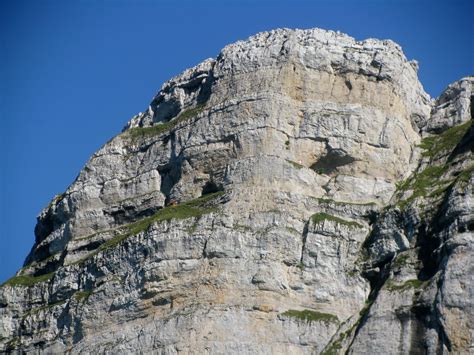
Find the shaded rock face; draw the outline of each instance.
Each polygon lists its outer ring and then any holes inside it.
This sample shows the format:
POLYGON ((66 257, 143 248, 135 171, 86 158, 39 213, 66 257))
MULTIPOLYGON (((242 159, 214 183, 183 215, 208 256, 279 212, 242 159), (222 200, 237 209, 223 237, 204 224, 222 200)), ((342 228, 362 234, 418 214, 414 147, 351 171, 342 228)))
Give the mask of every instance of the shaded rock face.
POLYGON ((346 35, 322 30, 284 30, 262 33, 224 48, 216 59, 209 59, 165 83, 146 111, 132 118, 122 132, 94 154, 71 186, 38 215, 35 244, 22 269, 0 288, 0 351, 88 352, 231 353, 426 353, 470 352, 472 321, 472 203, 472 77, 452 84, 436 101, 431 101, 416 77, 417 63, 408 61, 396 43, 371 39, 359 42, 346 35))

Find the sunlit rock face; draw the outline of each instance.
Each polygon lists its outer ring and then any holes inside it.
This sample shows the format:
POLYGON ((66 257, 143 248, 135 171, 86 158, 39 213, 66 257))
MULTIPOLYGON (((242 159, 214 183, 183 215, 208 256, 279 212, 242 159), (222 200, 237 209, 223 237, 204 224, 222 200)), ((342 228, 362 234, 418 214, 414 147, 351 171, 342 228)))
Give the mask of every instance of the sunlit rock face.
POLYGON ((472 258, 472 77, 452 84, 437 100, 430 100, 417 79, 417 62, 408 60, 395 42, 370 39, 359 42, 344 34, 317 29, 301 30, 278 29, 226 46, 216 58, 207 60, 163 84, 148 108, 131 119, 122 132, 94 154, 71 186, 40 213, 35 231, 36 242, 21 271, 0 288, 0 351, 63 352, 250 353, 358 353, 469 352, 472 302, 469 262, 472 258))

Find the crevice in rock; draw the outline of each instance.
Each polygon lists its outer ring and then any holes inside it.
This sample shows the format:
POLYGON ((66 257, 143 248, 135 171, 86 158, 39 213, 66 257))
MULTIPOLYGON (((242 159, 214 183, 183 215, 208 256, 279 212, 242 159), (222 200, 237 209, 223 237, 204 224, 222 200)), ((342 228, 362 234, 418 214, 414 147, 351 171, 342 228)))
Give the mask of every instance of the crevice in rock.
MULTIPOLYGON (((439 342, 438 349, 441 354, 443 350, 442 345, 445 345, 450 353, 452 350, 452 344, 450 339, 446 331, 442 322, 440 321, 444 318, 439 309, 437 305, 438 301, 435 301, 435 304, 432 305, 433 310, 432 314, 434 319, 433 320, 434 325, 436 330, 437 330, 439 342)), ((437 292, 437 296, 434 300, 439 300, 439 290, 441 289, 444 279, 445 278, 441 277, 440 278, 437 285, 438 290, 437 292)))
POLYGON ((165 204, 168 204, 170 201, 170 197, 171 191, 175 184, 181 179, 182 175, 182 165, 183 161, 181 156, 177 157, 174 153, 168 163, 164 166, 157 168, 161 178, 161 183, 160 190, 165 197, 165 204))
POLYGON ((353 87, 350 81, 351 80, 346 79, 345 82, 346 87, 350 90, 348 91, 351 91, 353 87))
POLYGON ((208 255, 206 249, 207 249, 208 239, 206 239, 204 243, 203 249, 202 252, 202 257, 203 259, 208 258, 208 255))
POLYGON ((303 229, 302 238, 302 245, 301 252, 300 263, 299 265, 303 266, 304 253, 306 246, 307 237, 309 232, 309 226, 311 219, 309 219, 305 224, 303 229))
POLYGON ((196 100, 198 105, 202 105, 208 101, 211 95, 212 91, 212 87, 216 80, 213 74, 213 70, 211 70, 208 75, 201 84, 200 90, 196 100))
POLYGON ((142 210, 137 211, 136 207, 140 206, 120 206, 120 208, 112 210, 104 210, 104 215, 109 215, 113 218, 116 225, 120 225, 127 224, 132 222, 143 218, 148 217, 156 213, 163 206, 153 206, 149 208, 142 210))
POLYGON ((441 240, 434 235, 435 234, 429 232, 425 223, 423 223, 418 229, 416 247, 419 247, 418 258, 421 262, 423 266, 418 275, 419 280, 429 280, 438 272, 440 259, 439 253, 436 252, 441 244, 441 240))
POLYGON ((368 280, 370 284, 371 289, 368 297, 366 301, 366 306, 359 312, 360 316, 355 329, 354 334, 350 343, 347 348, 345 353, 346 355, 350 354, 350 350, 361 329, 362 329, 368 319, 368 315, 373 304, 378 296, 379 291, 385 283, 389 276, 389 269, 390 261, 384 264, 380 268, 379 272, 368 273, 366 272, 361 275, 368 280))

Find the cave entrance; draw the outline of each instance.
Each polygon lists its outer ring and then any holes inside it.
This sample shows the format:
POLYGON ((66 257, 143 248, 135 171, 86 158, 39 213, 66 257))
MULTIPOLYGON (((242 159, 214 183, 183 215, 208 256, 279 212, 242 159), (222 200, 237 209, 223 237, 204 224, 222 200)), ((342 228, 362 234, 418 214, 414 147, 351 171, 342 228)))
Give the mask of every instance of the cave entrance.
POLYGON ((203 187, 201 195, 206 195, 208 194, 217 192, 221 190, 217 185, 217 184, 211 181, 208 181, 203 187))
POLYGON ((356 160, 349 155, 345 154, 343 151, 337 150, 330 150, 326 155, 321 157, 318 161, 312 164, 310 168, 314 170, 318 173, 325 174, 329 174, 336 171, 338 167, 350 164, 356 160))

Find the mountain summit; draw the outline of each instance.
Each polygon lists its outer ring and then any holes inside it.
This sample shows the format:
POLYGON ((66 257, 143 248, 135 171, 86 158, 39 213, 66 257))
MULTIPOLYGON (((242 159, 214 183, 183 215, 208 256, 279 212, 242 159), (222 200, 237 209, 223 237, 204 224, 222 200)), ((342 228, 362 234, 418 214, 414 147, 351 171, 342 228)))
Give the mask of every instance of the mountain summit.
POLYGON ((320 29, 300 30, 278 29, 226 46, 216 59, 209 59, 164 83, 146 110, 133 117, 121 132, 92 156, 73 183, 40 213, 35 231, 36 241, 22 269, 0 287, 0 351, 11 352, 208 354, 240 353, 274 354, 467 353, 472 350, 473 306, 473 160, 473 76, 452 83, 437 100, 429 99, 417 77, 418 63, 407 60, 399 45, 389 40, 356 40, 344 34, 320 29))

